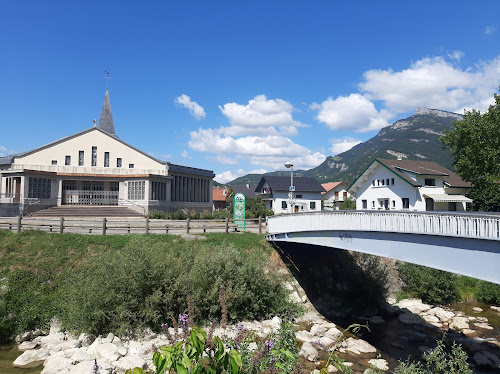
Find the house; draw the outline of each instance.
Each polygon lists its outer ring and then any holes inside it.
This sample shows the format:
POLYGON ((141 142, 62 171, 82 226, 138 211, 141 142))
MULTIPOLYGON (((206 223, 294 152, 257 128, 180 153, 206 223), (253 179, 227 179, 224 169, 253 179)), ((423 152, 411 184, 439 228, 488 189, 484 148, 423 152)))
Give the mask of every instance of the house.
POLYGON ((256 187, 255 185, 246 184, 244 185, 232 185, 231 188, 233 192, 233 196, 239 193, 243 194, 246 198, 257 198, 256 187))
POLYGON ((348 189, 356 198, 356 210, 363 210, 386 209, 424 211, 466 211, 466 203, 473 201, 464 195, 473 186, 451 171, 434 162, 423 161, 375 159, 368 167, 354 182, 348 189))
POLYGON ((145 213, 151 210, 165 211, 183 209, 200 212, 212 210, 212 188, 214 172, 207 170, 178 165, 159 160, 121 140, 115 132, 108 89, 107 88, 98 125, 26 152, 0 158, 0 215, 14 215, 25 212, 29 206, 31 211, 62 205, 123 205, 145 213))
POLYGON ((214 210, 222 210, 226 209, 228 196, 230 192, 228 187, 224 186, 217 186, 213 187, 213 204, 214 210))
POLYGON ((295 189, 293 193, 293 201, 289 200, 290 182, 290 178, 285 176, 263 176, 260 181, 255 190, 265 203, 267 209, 273 210, 275 214, 298 212, 317 211, 321 211, 321 193, 325 191, 321 184, 311 177, 296 177, 293 181, 295 189))
POLYGON ((347 199, 353 199, 352 195, 347 191, 349 186, 344 182, 330 182, 328 183, 321 184, 325 191, 322 195, 323 204, 325 208, 332 208, 338 210, 343 201, 347 199))

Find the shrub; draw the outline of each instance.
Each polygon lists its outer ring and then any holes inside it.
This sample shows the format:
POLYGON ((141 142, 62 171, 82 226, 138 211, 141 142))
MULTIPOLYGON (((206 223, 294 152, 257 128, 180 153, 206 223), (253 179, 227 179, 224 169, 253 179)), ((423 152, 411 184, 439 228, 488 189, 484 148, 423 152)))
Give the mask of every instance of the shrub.
POLYGON ((487 282, 483 281, 479 281, 476 290, 476 299, 485 303, 500 304, 500 285, 487 282))
POLYGON ((409 263, 402 262, 398 262, 399 275, 405 284, 404 290, 409 294, 416 297, 421 298, 424 302, 432 304, 446 304, 458 300, 458 294, 456 284, 457 275, 447 272, 409 263))

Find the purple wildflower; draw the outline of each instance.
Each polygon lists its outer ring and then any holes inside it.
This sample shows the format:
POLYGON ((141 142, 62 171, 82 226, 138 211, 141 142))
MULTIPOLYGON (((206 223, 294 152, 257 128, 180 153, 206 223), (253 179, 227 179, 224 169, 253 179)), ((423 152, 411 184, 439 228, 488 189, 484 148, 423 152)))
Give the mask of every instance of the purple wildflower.
POLYGON ((179 324, 187 326, 189 319, 188 315, 185 313, 181 313, 183 314, 179 314, 179 324))
POLYGON ((95 358, 95 362, 93 366, 92 371, 91 373, 94 374, 99 374, 100 371, 99 370, 100 368, 97 363, 97 361, 95 358))
POLYGON ((264 344, 265 344, 266 349, 269 351, 274 347, 274 342, 271 340, 266 340, 264 344))

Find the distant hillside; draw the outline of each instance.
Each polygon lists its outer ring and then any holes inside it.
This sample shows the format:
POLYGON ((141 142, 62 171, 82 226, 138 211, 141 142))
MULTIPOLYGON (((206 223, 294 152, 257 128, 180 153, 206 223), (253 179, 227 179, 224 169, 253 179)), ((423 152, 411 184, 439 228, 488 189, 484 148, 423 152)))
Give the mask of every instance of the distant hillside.
MULTIPOLYGON (((260 181, 263 175, 280 176, 290 176, 290 171, 274 171, 276 172, 271 172, 263 174, 249 174, 238 178, 226 184, 229 185, 244 185, 248 184, 253 185, 257 185, 260 181)), ((300 170, 294 171, 294 175, 301 176, 308 171, 300 170)))
MULTIPOLYGON (((408 118, 397 121, 393 124, 380 130, 378 134, 367 141, 356 146, 349 150, 334 157, 330 156, 318 167, 305 171, 297 171, 297 175, 301 176, 314 177, 320 182, 333 181, 345 181, 350 184, 369 164, 375 158, 396 158, 400 155, 403 159, 433 161, 448 168, 452 168, 453 157, 449 151, 444 149, 438 139, 443 135, 445 130, 450 130, 454 128, 453 122, 462 119, 462 115, 434 109, 417 108, 415 114, 408 118)), ((252 174, 235 179, 228 184, 257 184, 262 175, 252 174)), ((287 175, 287 171, 277 171, 265 175, 287 175)))

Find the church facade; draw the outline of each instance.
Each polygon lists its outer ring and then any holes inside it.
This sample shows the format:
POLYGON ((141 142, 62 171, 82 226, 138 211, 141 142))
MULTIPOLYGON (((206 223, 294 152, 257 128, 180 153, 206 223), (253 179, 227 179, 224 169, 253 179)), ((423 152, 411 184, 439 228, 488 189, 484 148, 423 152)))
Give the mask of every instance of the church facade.
POLYGON ((11 215, 24 214, 48 207, 62 205, 118 205, 127 206, 145 214, 153 210, 166 211, 181 209, 199 212, 212 210, 213 204, 212 199, 213 171, 178 165, 156 159, 144 152, 124 142, 115 133, 108 90, 107 88, 99 122, 97 126, 26 152, 0 158, 0 215, 11 215))

